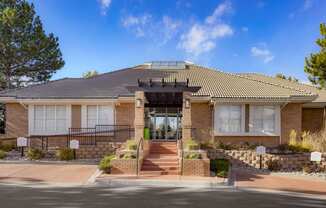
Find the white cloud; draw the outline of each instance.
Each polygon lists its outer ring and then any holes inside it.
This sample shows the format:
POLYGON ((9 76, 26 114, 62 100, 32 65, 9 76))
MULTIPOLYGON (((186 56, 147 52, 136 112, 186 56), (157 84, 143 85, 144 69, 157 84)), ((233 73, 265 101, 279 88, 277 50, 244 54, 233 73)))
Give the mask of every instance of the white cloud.
POLYGON ((137 37, 144 37, 146 32, 147 26, 150 24, 152 16, 148 14, 142 14, 144 15, 136 16, 130 15, 122 19, 122 24, 124 27, 133 31, 137 37))
POLYGON ((109 8, 111 4, 111 0, 99 0, 100 5, 101 9, 101 11, 102 15, 106 15, 107 11, 109 8))
POLYGON ((264 48, 259 48, 254 46, 254 47, 251 48, 251 55, 255 57, 261 58, 262 59, 264 63, 268 63, 272 61, 274 58, 274 57, 270 51, 268 49, 264 48))
POLYGON ((221 18, 225 13, 232 10, 231 4, 228 2, 224 2, 216 7, 212 15, 208 16, 203 24, 197 23, 192 25, 188 31, 181 35, 180 41, 178 44, 178 48, 183 49, 186 53, 191 54, 195 56, 198 56, 203 53, 208 52, 215 48, 217 40, 224 37, 233 35, 233 30, 230 25, 222 22, 221 18))
POLYGON ((225 14, 231 11, 232 11, 232 7, 230 2, 226 1, 227 2, 222 3, 216 7, 212 15, 208 16, 205 21, 208 24, 212 24, 216 23, 217 20, 225 14))
POLYGON ((151 39, 159 41, 159 45, 163 45, 165 44, 177 34, 182 23, 181 21, 175 20, 169 16, 165 15, 159 20, 155 21, 151 14, 141 14, 143 15, 135 16, 131 15, 127 16, 122 19, 122 25, 127 29, 134 33, 136 37, 144 37, 151 38, 151 39))

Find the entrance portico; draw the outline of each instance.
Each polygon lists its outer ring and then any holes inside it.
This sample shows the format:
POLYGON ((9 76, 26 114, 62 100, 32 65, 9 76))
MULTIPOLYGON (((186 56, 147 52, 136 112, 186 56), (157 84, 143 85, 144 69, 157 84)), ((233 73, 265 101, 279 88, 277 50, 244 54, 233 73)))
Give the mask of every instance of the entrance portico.
POLYGON ((198 91, 201 87, 190 87, 188 79, 186 82, 177 82, 177 79, 172 82, 167 82, 163 79, 157 83, 151 80, 147 82, 138 80, 138 86, 127 86, 128 90, 135 92, 135 139, 138 140, 144 137, 144 128, 148 128, 149 130, 151 140, 169 141, 180 139, 191 139, 191 94, 198 91))

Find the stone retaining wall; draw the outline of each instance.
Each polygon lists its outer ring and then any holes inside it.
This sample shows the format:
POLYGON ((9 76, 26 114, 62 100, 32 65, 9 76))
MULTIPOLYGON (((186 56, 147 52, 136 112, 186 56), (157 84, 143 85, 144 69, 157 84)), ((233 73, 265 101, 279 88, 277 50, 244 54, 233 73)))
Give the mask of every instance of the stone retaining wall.
MULTIPOLYGON (((275 160, 279 161, 280 166, 281 170, 279 171, 301 171, 304 165, 314 164, 323 170, 326 170, 326 152, 322 156, 322 161, 319 163, 314 163, 310 161, 310 153, 301 153, 299 154, 265 154, 262 158, 262 164, 264 169, 267 169, 267 161, 271 160, 275 160)), ((238 150, 222 150, 218 149, 216 150, 208 150, 208 157, 211 159, 229 159, 233 165, 240 167, 248 167, 259 168, 260 164, 260 159, 258 155, 253 151, 242 150, 244 151, 238 150)))
POLYGON ((97 142, 97 144, 95 145, 82 145, 76 152, 77 158, 80 159, 100 159, 107 155, 115 154, 115 152, 122 144, 123 143, 111 142, 97 142))

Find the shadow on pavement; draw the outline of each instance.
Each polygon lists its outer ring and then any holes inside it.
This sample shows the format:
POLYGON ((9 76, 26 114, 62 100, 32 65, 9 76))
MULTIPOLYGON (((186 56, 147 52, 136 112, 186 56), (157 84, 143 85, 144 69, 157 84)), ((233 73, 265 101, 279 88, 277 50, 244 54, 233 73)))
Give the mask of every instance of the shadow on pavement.
POLYGON ((63 207, 77 208, 108 207, 167 207, 201 207, 235 207, 239 208, 246 207, 260 207, 264 208, 273 207, 296 208, 300 207, 315 208, 326 207, 326 199, 317 199, 295 196, 283 195, 272 193, 266 193, 238 190, 228 188, 214 189, 184 188, 156 187, 117 187, 95 186, 56 187, 19 187, 11 185, 6 185, 2 184, 0 187, 0 194, 1 207, 9 208, 18 207, 31 207, 35 208, 40 207, 46 208, 63 207))

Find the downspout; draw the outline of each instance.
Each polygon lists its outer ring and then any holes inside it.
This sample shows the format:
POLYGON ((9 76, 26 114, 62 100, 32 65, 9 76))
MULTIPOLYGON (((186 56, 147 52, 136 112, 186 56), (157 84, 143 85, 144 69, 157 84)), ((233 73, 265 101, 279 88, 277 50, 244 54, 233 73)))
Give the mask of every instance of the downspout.
POLYGON ((215 117, 214 119, 215 106, 216 102, 214 100, 213 105, 211 105, 213 109, 212 108, 211 115, 212 113, 211 119, 212 117, 212 123, 211 128, 212 126, 211 134, 212 142, 215 142, 215 128, 214 123, 215 117))

